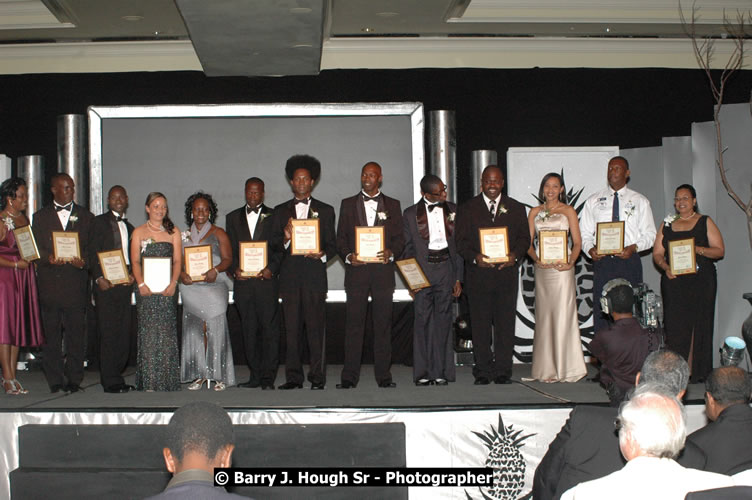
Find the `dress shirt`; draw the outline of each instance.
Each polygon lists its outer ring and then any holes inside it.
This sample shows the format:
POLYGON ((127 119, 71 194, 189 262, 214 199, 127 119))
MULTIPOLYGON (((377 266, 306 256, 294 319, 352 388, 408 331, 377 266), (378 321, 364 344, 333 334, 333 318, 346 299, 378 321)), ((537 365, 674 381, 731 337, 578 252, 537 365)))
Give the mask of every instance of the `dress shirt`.
MULTIPOLYGON (((375 224, 376 215, 378 210, 378 202, 375 200, 370 200, 368 201, 364 201, 364 205, 367 222, 367 226, 374 226, 375 224)), ((374 198, 380 195, 380 191, 375 195, 371 198, 374 198)), ((365 192, 361 191, 364 196, 369 196, 365 192)))
MULTIPOLYGON (((625 247, 636 244, 638 252, 650 249, 653 245, 657 234, 649 199, 625 186, 618 190, 620 209, 620 220, 625 222, 625 247)), ((582 251, 587 254, 596 244, 596 228, 598 222, 611 222, 614 197, 614 190, 608 187, 590 196, 586 201, 580 216, 580 228, 582 236, 582 251)))
MULTIPOLYGON (((124 256, 126 265, 130 265, 129 254, 129 249, 128 232, 126 223, 122 220, 116 222, 119 229, 121 241, 121 248, 123 251, 124 256)), ((113 216, 117 219, 118 218, 122 218, 122 216, 116 212, 112 211, 113 216)))
MULTIPOLYGON (((64 230, 67 228, 67 225, 72 212, 73 206, 71 202, 70 206, 70 210, 60 210, 56 211, 56 213, 64 230)), ((55 207, 60 207, 65 206, 53 201, 55 207)))
POLYGON ((483 193, 482 196, 487 207, 489 213, 490 215, 491 205, 491 201, 495 202, 494 203, 494 213, 498 212, 501 196, 500 194, 494 201, 489 198, 483 193))
MULTIPOLYGON (((429 229, 429 241, 428 250, 442 250, 448 247, 448 244, 446 239, 444 217, 444 209, 441 207, 437 207, 432 210, 426 210, 429 229)), ((435 204, 430 202, 424 198, 427 207, 435 204)))
POLYGON ((311 200, 310 196, 306 203, 295 203, 296 217, 298 219, 307 219, 311 200))
POLYGON ((259 210, 255 212, 251 211, 249 214, 246 210, 246 216, 249 232, 249 233, 253 239, 254 233, 261 211, 259 205, 259 210))

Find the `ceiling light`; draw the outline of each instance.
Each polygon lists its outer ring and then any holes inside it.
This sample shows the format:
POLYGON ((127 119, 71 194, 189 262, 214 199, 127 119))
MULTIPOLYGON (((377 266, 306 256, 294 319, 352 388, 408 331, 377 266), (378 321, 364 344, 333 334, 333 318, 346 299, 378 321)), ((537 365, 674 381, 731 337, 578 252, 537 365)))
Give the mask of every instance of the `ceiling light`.
POLYGON ((306 14, 310 13, 313 9, 306 7, 295 7, 290 9, 290 12, 294 14, 306 14))
POLYGON ((126 15, 121 17, 122 21, 135 22, 140 21, 144 19, 144 17, 140 15, 126 15))
POLYGON ((399 16, 399 13, 395 12, 387 11, 383 12, 380 12, 376 14, 377 16, 385 18, 389 18, 399 16))
POLYGON ((365 27, 360 30, 366 33, 370 33, 374 31, 374 29, 373 28, 365 27))

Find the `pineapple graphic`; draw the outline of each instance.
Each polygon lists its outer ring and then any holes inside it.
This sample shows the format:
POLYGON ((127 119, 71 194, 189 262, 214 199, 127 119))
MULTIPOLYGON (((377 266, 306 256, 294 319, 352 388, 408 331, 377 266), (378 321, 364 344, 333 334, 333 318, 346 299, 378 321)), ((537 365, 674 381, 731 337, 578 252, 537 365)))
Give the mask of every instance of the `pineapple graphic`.
MULTIPOLYGON (((489 432, 472 432, 481 439, 488 449, 488 455, 484 465, 493 469, 493 485, 488 488, 479 488, 482 498, 486 500, 499 499, 509 500, 517 499, 524 487, 525 481, 526 462, 520 451, 524 445, 524 441, 535 434, 521 435, 524 430, 514 430, 513 425, 505 426, 500 413, 497 427, 492 426, 489 432)), ((465 490, 468 499, 472 498, 469 492, 465 490)), ((527 494, 523 499, 530 498, 531 494, 527 494)))

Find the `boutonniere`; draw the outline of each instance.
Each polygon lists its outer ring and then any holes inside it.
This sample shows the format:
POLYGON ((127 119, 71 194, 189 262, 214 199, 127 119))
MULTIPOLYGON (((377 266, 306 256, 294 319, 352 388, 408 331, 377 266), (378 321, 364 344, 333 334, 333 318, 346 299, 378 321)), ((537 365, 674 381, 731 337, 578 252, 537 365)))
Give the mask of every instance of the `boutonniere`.
POLYGON ((389 219, 389 215, 387 211, 383 211, 381 212, 377 212, 377 218, 382 221, 387 221, 385 220, 389 219))
POLYGON ((78 221, 78 217, 75 215, 71 215, 69 218, 69 222, 73 222, 74 223, 78 221))
POLYGON ((259 222, 263 221, 263 220, 271 215, 270 213, 265 213, 261 212, 259 216, 259 222))
POLYGON ((508 211, 506 207, 502 204, 500 204, 497 211, 498 214, 506 214, 508 211))
POLYGON ((671 223, 672 223, 678 219, 679 219, 679 215, 675 213, 671 214, 670 212, 664 219, 664 223, 665 227, 670 227, 671 223))
POLYGON ((152 238, 146 238, 148 239, 143 239, 141 242, 141 253, 143 253, 150 244, 155 243, 155 240, 152 238))
POLYGON ((627 219, 634 214, 636 206, 631 202, 628 202, 625 206, 624 214, 627 219))
POLYGON ((319 218, 319 213, 311 209, 309 209, 308 219, 315 219, 319 218))
POLYGON ((12 218, 13 217, 7 216, 4 219, 3 217, 3 221, 8 228, 10 230, 14 230, 15 228, 14 222, 12 218))
POLYGON ((456 217, 456 212, 452 212, 448 214, 447 218, 448 222, 454 222, 456 217))
POLYGON ((181 232, 181 238, 184 243, 186 243, 190 241, 190 231, 188 230, 181 232))
POLYGON ((549 209, 545 208, 538 213, 535 219, 541 222, 545 222, 546 221, 553 215, 551 211, 549 209))

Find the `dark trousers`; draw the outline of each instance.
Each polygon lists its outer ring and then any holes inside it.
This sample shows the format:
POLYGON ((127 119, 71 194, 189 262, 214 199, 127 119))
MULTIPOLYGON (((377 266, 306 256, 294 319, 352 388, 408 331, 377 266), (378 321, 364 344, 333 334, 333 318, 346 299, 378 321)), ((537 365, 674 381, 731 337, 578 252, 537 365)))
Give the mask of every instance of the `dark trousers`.
POLYGON ((454 381, 456 377, 454 361, 451 330, 452 326, 452 305, 453 301, 452 290, 454 284, 452 268, 450 261, 439 263, 426 263, 423 268, 431 286, 416 293, 414 298, 413 365, 413 377, 415 382, 421 379, 435 380, 440 378, 450 381, 454 381))
POLYGON ((627 260, 616 257, 610 256, 604 258, 599 261, 593 261, 593 267, 594 271, 593 276, 593 310, 594 332, 598 331, 609 326, 609 322, 607 316, 602 313, 600 301, 602 291, 606 283, 611 280, 617 278, 622 278, 628 280, 634 287, 642 282, 642 266, 640 257, 636 252, 627 260))
POLYGON ((515 319, 518 288, 518 271, 516 266, 498 272, 499 278, 490 286, 485 289, 474 287, 467 291, 471 318, 472 337, 475 362, 473 374, 476 378, 483 377, 492 380, 498 377, 511 377, 512 371, 515 337, 515 319), (493 338, 493 353, 490 347, 493 338))
POLYGON ((234 296, 234 303, 238 310, 242 325, 244 351, 250 372, 249 382, 253 384, 273 385, 276 377, 279 360, 279 309, 277 285, 276 280, 262 280, 254 279, 239 286, 237 281, 234 296))
POLYGON ((41 303, 41 313, 45 337, 45 343, 42 350, 43 356, 42 367, 49 386, 63 385, 67 383, 79 385, 83 381, 84 371, 83 367, 85 343, 85 306, 69 307, 60 307, 48 305, 41 303), (63 340, 65 345, 65 359, 63 359, 63 340))
POLYGON ((100 377, 103 388, 107 389, 124 384, 124 380, 121 374, 127 365, 131 340, 131 295, 133 287, 125 285, 119 285, 102 292, 95 283, 95 291, 97 326, 99 334, 99 352, 100 377))
POLYGON ((368 303, 369 289, 372 297, 371 307, 372 313, 374 340, 374 370, 377 383, 391 382, 392 378, 390 370, 391 360, 391 331, 393 300, 393 288, 383 288, 364 286, 347 289, 345 333, 345 357, 341 380, 357 384, 359 380, 368 303))
POLYGON ((300 384, 304 381, 299 340, 304 325, 309 349, 310 361, 308 380, 313 383, 319 384, 325 384, 326 376, 325 349, 325 318, 326 292, 316 292, 304 289, 297 289, 293 291, 280 293, 285 324, 286 336, 286 382, 300 384))

